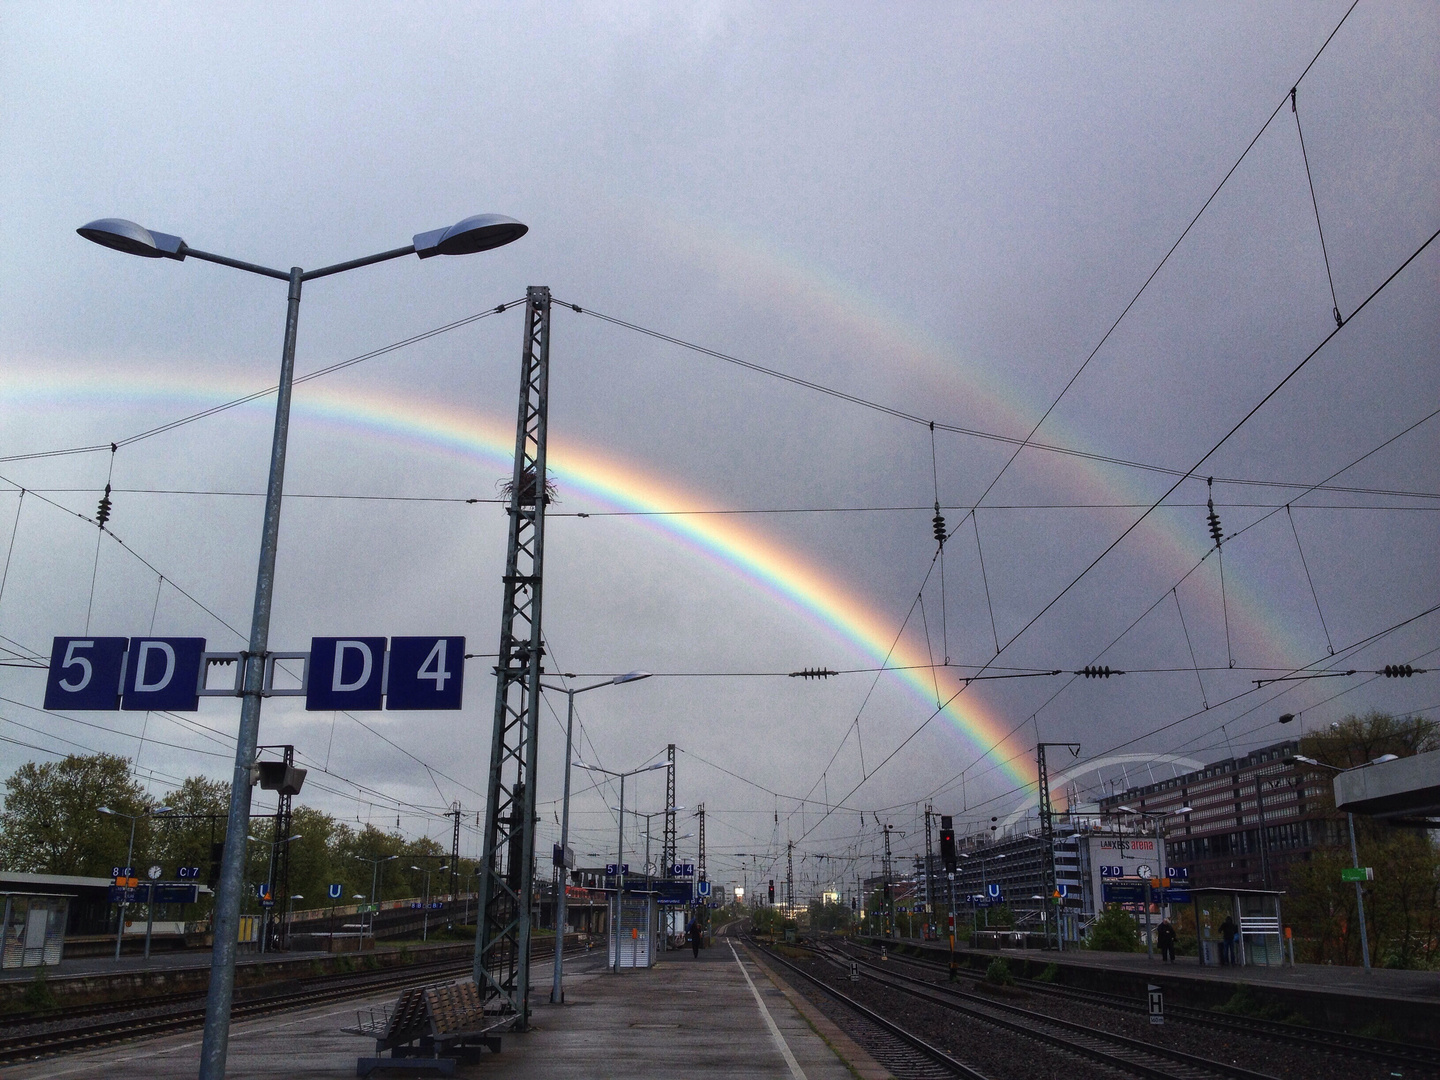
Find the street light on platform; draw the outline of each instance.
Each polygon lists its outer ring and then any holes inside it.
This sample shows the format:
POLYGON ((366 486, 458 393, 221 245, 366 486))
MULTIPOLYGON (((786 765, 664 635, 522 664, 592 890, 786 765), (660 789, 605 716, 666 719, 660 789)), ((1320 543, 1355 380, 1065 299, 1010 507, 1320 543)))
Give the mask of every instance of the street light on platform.
POLYGON ((651 677, 651 672, 633 671, 601 682, 578 688, 571 688, 542 684, 542 688, 565 693, 567 697, 567 716, 560 847, 561 865, 560 882, 556 897, 556 941, 554 951, 551 1004, 563 1004, 563 943, 567 917, 566 873, 570 868, 566 863, 569 857, 568 838, 574 710, 574 699, 577 694, 609 686, 638 681, 651 677))
POLYGON ((83 237, 106 248, 146 258, 199 259, 288 283, 288 304, 251 629, 242 680, 242 705, 226 837, 214 920, 214 941, 199 1073, 200 1080, 220 1080, 224 1077, 238 940, 240 902, 245 860, 243 837, 248 829, 252 771, 255 761, 272 602, 301 288, 304 282, 413 254, 423 260, 438 255, 472 254, 509 244, 529 231, 526 225, 502 215, 478 214, 447 227, 414 235, 410 245, 308 271, 293 266, 288 272, 192 248, 180 236, 154 231, 128 220, 113 218, 94 220, 76 230, 83 237))

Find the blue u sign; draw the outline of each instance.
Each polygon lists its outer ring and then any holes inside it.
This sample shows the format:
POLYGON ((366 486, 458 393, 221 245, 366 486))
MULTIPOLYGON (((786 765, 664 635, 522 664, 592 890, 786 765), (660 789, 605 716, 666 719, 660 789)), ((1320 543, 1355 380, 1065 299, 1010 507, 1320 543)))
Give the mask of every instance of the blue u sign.
POLYGON ((44 701, 45 710, 114 710, 118 707, 128 642, 127 638, 105 637, 87 638, 55 637, 53 643, 44 701))
POLYGON ((991 899, 999 899, 1001 896, 1001 885, 992 883, 987 885, 987 893, 991 899))
POLYGON ((328 886, 328 894, 331 899, 336 899, 340 898, 343 892, 343 888, 341 884, 333 883, 328 886))
POLYGON ((359 638, 312 638, 306 701, 306 710, 380 710, 384 688, 384 673, 386 642, 384 637, 359 638))

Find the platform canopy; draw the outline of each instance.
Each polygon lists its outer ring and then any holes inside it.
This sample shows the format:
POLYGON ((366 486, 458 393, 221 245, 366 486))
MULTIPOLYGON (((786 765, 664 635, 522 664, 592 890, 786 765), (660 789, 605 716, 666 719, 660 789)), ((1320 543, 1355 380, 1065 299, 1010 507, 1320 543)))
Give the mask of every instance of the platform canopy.
POLYGON ((1440 750, 1368 764, 1337 773, 1333 781, 1336 806, 1340 811, 1374 817, 1398 825, 1440 826, 1440 750))

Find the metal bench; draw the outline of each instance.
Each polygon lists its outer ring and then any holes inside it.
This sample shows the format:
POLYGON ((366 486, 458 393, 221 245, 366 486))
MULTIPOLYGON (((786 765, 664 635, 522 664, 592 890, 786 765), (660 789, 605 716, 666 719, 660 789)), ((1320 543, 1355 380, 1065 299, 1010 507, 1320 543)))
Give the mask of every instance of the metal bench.
POLYGON ((484 1012, 473 979, 406 988, 392 1007, 357 1013, 357 1024, 342 1031, 376 1040, 376 1056, 357 1058, 357 1077, 365 1077, 379 1069, 404 1069, 412 1071, 430 1071, 453 1076, 457 1062, 474 1063, 484 1051, 500 1053, 501 1038, 497 1030, 513 1022, 514 1016, 484 1012))

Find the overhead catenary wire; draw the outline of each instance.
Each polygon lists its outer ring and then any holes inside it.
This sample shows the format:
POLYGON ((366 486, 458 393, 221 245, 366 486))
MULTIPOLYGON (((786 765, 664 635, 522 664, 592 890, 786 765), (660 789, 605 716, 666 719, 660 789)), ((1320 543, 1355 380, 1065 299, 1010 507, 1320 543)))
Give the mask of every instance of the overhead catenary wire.
MULTIPOLYGON (((1001 649, 1002 653, 1022 637, 1066 596, 1160 505, 1190 476, 1197 474, 1206 462, 1320 353, 1343 327, 1333 327, 1305 356, 1186 471, 1186 476, 1181 477, 1093 559, 1012 636, 1001 649)), ((1360 303, 1344 325, 1348 326, 1440 236, 1439 228, 1424 241, 1360 303)), ((908 733, 844 798, 849 799, 874 775, 892 760, 942 712, 944 708, 934 711, 908 733)), ((967 688, 963 686, 945 703, 946 707, 967 688)))
POLYGON ((1287 502, 1285 509, 1293 534, 1304 571, 1315 605, 1317 613, 1323 629, 1330 654, 1334 655, 1333 643, 1320 604, 1314 582, 1309 570, 1308 565, 1289 504, 1287 502))
MULTIPOLYGON (((34 460, 89 453, 131 445, 277 393, 278 385, 272 385, 111 442, 0 456, 0 463, 34 460)), ((513 300, 494 307, 415 334, 405 338, 295 377, 292 384, 298 385, 357 365, 504 312, 520 304, 524 300, 513 300)))

